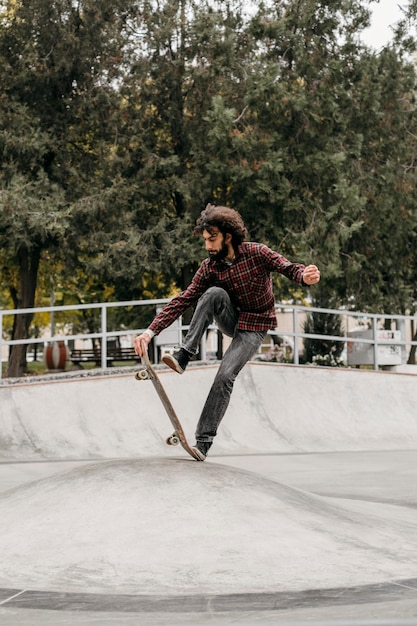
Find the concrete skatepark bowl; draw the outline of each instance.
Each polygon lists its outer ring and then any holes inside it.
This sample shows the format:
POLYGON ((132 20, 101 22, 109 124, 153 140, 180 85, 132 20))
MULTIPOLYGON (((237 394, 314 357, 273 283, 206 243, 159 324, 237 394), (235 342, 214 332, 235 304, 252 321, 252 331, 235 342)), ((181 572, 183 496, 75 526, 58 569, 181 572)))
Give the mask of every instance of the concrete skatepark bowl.
MULTIPOLYGON (((133 369, 83 375, 76 373, 31 380, 5 381, 0 387, 0 624, 12 624, 364 624, 417 624, 417 414, 415 407, 417 377, 405 374, 250 363, 237 379, 231 403, 207 462, 194 462, 180 449, 164 444, 171 427, 150 381, 135 381, 133 369)), ((217 368, 213 366, 193 366, 181 377, 161 367, 160 377, 191 439, 195 423, 217 368)))

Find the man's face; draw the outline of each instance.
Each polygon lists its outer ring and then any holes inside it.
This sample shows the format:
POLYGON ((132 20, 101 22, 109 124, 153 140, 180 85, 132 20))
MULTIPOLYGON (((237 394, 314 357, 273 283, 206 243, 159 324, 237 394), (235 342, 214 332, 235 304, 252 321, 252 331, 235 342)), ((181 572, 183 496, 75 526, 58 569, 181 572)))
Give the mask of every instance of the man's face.
POLYGON ((203 231, 202 235, 205 241, 205 247, 208 254, 211 258, 217 261, 224 259, 228 254, 229 248, 225 241, 223 234, 215 226, 210 232, 206 230, 203 231))

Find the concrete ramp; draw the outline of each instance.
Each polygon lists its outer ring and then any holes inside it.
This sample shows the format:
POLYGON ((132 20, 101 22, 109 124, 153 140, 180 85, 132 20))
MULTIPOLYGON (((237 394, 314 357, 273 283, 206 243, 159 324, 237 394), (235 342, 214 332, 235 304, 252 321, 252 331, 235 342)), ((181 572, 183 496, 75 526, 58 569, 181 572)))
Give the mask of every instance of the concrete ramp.
POLYGON ((191 460, 142 459, 93 463, 4 493, 0 498, 0 551, 2 563, 0 585, 25 589, 101 592, 117 589, 118 593, 145 594, 220 594, 291 591, 322 588, 346 587, 414 576, 417 551, 415 540, 416 524, 400 522, 395 526, 371 515, 355 512, 322 498, 277 483, 248 472, 211 463, 196 463, 191 460))
MULTIPOLYGON (((417 448, 417 385, 415 376, 380 372, 249 363, 237 379, 231 402, 218 434, 213 453, 224 454, 413 449, 417 448)), ((113 375, 11 384, 0 385, 0 459, 70 459, 163 456, 171 458, 179 455, 179 449, 166 446, 165 439, 171 432, 171 427, 162 405, 150 381, 136 381, 132 371, 113 375)), ((196 423, 216 372, 216 366, 191 367, 181 376, 165 369, 160 371, 160 377, 192 442, 196 423)))

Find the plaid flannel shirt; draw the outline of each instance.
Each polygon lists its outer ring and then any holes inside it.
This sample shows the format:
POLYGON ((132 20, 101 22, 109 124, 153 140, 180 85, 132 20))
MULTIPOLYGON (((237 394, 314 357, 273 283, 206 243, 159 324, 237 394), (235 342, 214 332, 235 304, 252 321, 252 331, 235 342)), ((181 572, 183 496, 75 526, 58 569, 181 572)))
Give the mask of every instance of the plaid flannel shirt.
POLYGON ((237 329, 247 331, 263 331, 276 328, 277 324, 271 272, 279 272, 297 284, 304 284, 302 278, 305 266, 301 264, 293 263, 278 253, 273 251, 265 245, 252 242, 244 242, 239 246, 235 259, 231 264, 208 258, 204 260, 194 276, 190 285, 182 292, 173 298, 154 319, 149 328, 157 335, 171 324, 191 306, 196 303, 203 293, 212 286, 222 287, 229 295, 234 306, 239 313, 237 329))

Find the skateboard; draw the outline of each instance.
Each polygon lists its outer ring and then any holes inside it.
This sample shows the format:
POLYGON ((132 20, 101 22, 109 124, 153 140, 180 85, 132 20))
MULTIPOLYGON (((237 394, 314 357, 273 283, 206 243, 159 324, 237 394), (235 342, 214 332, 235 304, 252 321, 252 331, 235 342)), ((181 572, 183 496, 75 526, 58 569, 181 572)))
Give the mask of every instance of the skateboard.
POLYGON ((191 447, 188 442, 180 421, 157 374, 152 365, 149 359, 146 342, 142 342, 142 349, 143 355, 141 361, 142 368, 134 375, 137 380, 151 380, 152 383, 162 403, 174 429, 173 434, 166 439, 166 444, 175 446, 180 444, 186 452, 196 460, 200 461, 204 461, 205 457, 195 448, 191 447))

